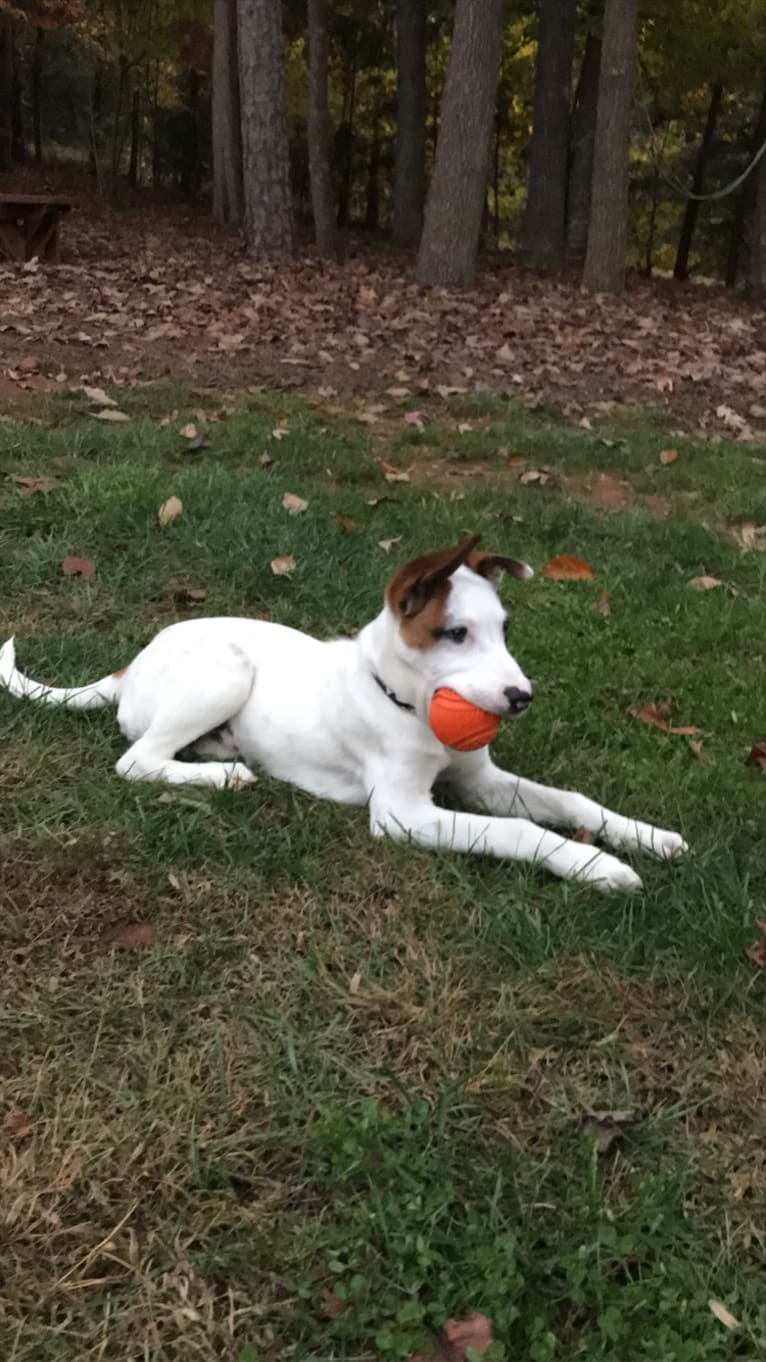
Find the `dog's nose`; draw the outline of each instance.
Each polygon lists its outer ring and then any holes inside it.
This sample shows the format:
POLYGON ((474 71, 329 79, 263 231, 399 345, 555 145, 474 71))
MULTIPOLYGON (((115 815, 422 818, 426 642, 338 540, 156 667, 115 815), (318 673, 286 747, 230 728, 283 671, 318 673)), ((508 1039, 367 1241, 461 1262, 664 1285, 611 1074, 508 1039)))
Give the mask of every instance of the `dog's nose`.
POLYGON ((507 698, 509 711, 512 715, 518 715, 524 712, 532 702, 532 694, 517 687, 508 687, 503 691, 507 698))

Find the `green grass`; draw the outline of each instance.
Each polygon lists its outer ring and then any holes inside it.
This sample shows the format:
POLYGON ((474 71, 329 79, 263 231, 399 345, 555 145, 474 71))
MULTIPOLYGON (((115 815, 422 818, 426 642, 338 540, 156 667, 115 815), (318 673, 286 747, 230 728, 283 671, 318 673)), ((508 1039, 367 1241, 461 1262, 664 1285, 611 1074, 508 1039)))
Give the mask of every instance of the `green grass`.
POLYGON ((119 782, 111 770, 122 746, 112 712, 79 715, 0 698, 0 843, 4 986, 0 1000, 0 1354, 6 1362, 220 1362, 407 1357, 447 1317, 481 1309, 494 1320, 499 1355, 511 1360, 711 1362, 761 1358, 765 1352, 764 977, 747 958, 754 917, 763 916, 764 777, 744 763, 751 744, 766 735, 763 614, 764 554, 737 552, 726 525, 766 519, 760 451, 672 437, 650 419, 592 433, 497 403, 438 411, 424 434, 383 439, 279 397, 209 425, 211 449, 185 457, 178 427, 215 400, 148 389, 130 400, 131 424, 105 428, 76 403, 50 398, 44 425, 0 424, 0 473, 58 477, 50 496, 22 499, 11 481, 0 482, 0 634, 17 633, 19 664, 34 676, 76 685, 125 663, 159 626, 195 611, 261 614, 326 635, 354 630, 376 611, 394 559, 478 530, 485 546, 541 564, 558 553, 587 559, 593 583, 512 585, 513 649, 538 689, 525 723, 500 731, 498 758, 522 774, 581 789, 622 810, 684 831, 692 854, 675 867, 643 862, 645 894, 628 900, 562 884, 529 867, 413 851, 370 840, 365 812, 332 807, 262 778, 251 792, 214 794, 119 782), (640 508, 606 515, 550 486, 521 486, 506 461, 519 454, 568 478, 600 467, 672 502, 672 515, 656 520, 640 508), (486 478, 386 484, 372 458, 373 449, 394 461, 483 461, 486 478), (678 722, 702 728, 702 750, 626 718, 627 706, 666 700, 678 722), (636 1110, 623 1140, 601 1157, 579 1121, 588 1108, 636 1110), (145 952, 110 949, 116 924, 151 922, 157 941, 145 952), (63 578, 58 564, 70 552, 95 561, 95 581, 63 578), (184 515, 161 531, 156 509, 171 493, 183 498, 184 515), (285 490, 308 498, 308 512, 292 518, 279 507, 285 490), (298 565, 291 580, 273 576, 269 560, 292 552, 298 565), (708 1309, 709 1298, 722 1301, 742 1325, 729 1332, 708 1309), (179 604, 178 583, 208 591, 202 607, 179 604), (726 585, 702 595, 687 586, 703 570, 726 585), (663 469, 656 454, 671 443, 681 457, 663 469), (377 541, 398 536, 402 541, 388 558, 377 541), (611 596, 607 619, 594 608, 601 591, 611 596), (353 534, 340 533, 336 513, 353 518, 353 534))

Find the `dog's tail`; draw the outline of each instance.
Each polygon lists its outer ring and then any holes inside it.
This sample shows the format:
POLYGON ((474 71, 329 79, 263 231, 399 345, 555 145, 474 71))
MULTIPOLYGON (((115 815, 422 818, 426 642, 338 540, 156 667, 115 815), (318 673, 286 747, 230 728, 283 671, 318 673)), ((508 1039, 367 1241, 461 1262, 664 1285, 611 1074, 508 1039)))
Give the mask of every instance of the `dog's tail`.
POLYGON ((0 650, 0 689, 5 689, 17 697, 33 699, 49 704, 60 705, 75 709, 96 709, 115 702, 119 697, 122 685, 121 674, 112 674, 84 687, 74 688, 54 688, 35 682, 18 671, 15 665, 15 654, 14 639, 10 638, 0 650))

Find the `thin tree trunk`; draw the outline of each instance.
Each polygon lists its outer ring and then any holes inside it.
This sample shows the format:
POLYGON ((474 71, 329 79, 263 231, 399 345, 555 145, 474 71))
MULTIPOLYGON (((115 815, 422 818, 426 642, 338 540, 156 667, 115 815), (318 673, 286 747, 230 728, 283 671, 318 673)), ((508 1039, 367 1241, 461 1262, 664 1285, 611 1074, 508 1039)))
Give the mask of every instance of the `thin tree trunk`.
POLYGON ((38 166, 42 164, 41 98, 43 69, 44 39, 44 30, 37 28, 32 52, 31 77, 32 123, 34 151, 34 159, 38 166))
MULTIPOLYGON (((711 95, 704 130, 696 158, 692 180, 692 193, 699 194, 703 193, 705 175, 712 148, 717 121, 721 106, 723 90, 722 83, 716 83, 711 88, 711 95)), ((674 270, 674 278, 684 281, 689 278, 689 257, 700 206, 699 201, 689 198, 686 203, 680 234, 674 270)))
POLYGON ((308 94, 308 129, 309 171, 316 244, 319 254, 324 257, 331 257, 337 254, 337 237, 331 167, 331 132, 328 99, 329 42, 327 0, 308 0, 309 89, 308 94))
POLYGON ((289 153, 284 102, 281 0, 238 0, 238 29, 242 123, 244 206, 244 234, 247 250, 254 255, 278 255, 292 253, 294 236, 289 166, 289 153))
POLYGON ((241 222, 243 210, 241 111, 240 100, 240 85, 237 44, 237 12, 232 0, 215 0, 212 93, 212 137, 214 201, 213 214, 215 221, 224 224, 241 222))
POLYGON ((152 187, 156 189, 160 188, 162 183, 162 161, 160 135, 159 104, 159 61, 155 61, 152 99, 152 187))
POLYGON ((757 175, 756 206, 751 231, 749 285, 750 296, 754 302, 763 303, 766 299, 766 170, 763 160, 759 163, 757 175))
POLYGON ((397 0, 397 128, 393 226, 393 239, 399 245, 412 246, 418 243, 422 229, 425 192, 426 94, 426 46, 427 36, 425 0, 397 0))
POLYGON ((118 64, 118 83, 113 115, 110 161, 110 197, 113 203, 117 189, 117 183, 122 155, 123 143, 121 126, 122 112, 127 82, 128 63, 125 55, 121 53, 118 64))
POLYGON ((380 153, 380 106, 378 102, 373 113, 373 124, 369 163, 364 225, 367 230, 375 230, 379 224, 379 175, 380 153))
POLYGON ((522 254, 529 263, 541 266, 555 266, 563 264, 565 252, 567 173, 572 64, 577 0, 541 0, 539 15, 533 115, 533 129, 529 163, 528 194, 522 238, 522 254))
POLYGON ((134 189, 137 185, 139 180, 140 145, 141 116, 140 105, 140 93, 138 89, 133 90, 131 105, 131 135, 129 165, 129 183, 134 189))
POLYGON ((13 99, 13 55, 14 51, 13 30, 13 20, 9 15, 0 13, 0 172, 11 169, 12 159, 13 99))
POLYGON ((338 131, 341 168, 341 175, 338 199, 337 224, 339 228, 345 228, 349 225, 353 170, 354 119, 356 95, 356 58, 353 54, 347 74, 347 86, 344 96, 344 117, 342 125, 338 131))
MULTIPOLYGON (((752 300, 760 304, 766 302, 766 155, 761 158, 753 174, 756 178, 755 191, 755 204, 750 235, 749 270, 749 293, 752 300)), ((763 135, 763 126, 766 121, 761 110, 760 129, 763 135)), ((758 145, 764 140, 762 134, 758 145)), ((766 98, 763 107, 766 109, 766 98)))
POLYGON ((571 123, 571 136, 568 184, 566 257, 570 261, 580 263, 585 259, 589 223, 601 53, 601 37, 589 31, 587 35, 571 123))
POLYGON ((21 55, 18 44, 14 42, 13 59, 12 121, 12 159, 18 164, 25 164, 27 159, 26 140, 24 122, 24 81, 21 55))
POLYGON ((420 283, 449 286, 469 285, 474 274, 490 165, 491 143, 501 36, 502 0, 457 0, 451 53, 442 102, 436 158, 426 206, 424 228, 415 272, 420 283))

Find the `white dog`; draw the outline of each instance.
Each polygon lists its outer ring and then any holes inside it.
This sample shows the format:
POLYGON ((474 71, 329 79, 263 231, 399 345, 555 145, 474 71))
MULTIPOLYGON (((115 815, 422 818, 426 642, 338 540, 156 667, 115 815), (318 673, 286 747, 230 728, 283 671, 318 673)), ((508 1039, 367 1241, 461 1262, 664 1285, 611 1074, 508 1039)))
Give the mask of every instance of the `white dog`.
POLYGON ((117 763, 116 772, 127 778, 216 787, 245 785, 255 780, 250 763, 315 795, 354 805, 369 805, 371 832, 424 846, 540 863, 559 876, 592 882, 604 889, 638 890, 642 884, 635 871, 615 857, 537 826, 538 822, 588 830, 619 850, 642 850, 667 859, 686 849, 680 836, 611 812, 584 796, 536 784, 495 767, 487 748, 465 753, 446 748, 429 728, 428 711, 435 690, 447 686, 489 713, 517 717, 532 701, 532 685, 506 648, 508 616, 495 590, 504 571, 521 580, 532 576, 532 569, 507 557, 476 551, 476 537, 405 563, 388 583, 382 612, 353 639, 322 642, 285 626, 241 618, 213 618, 179 622, 163 630, 126 668, 80 689, 53 689, 27 679, 15 667, 13 639, 0 652, 0 683, 14 695, 86 710, 117 702, 119 726, 131 745, 117 763), (474 807, 494 814, 449 812, 433 804, 432 789, 441 780, 474 807), (186 748, 192 760, 177 759, 186 748))

